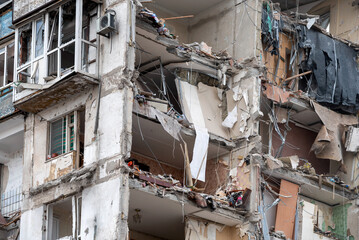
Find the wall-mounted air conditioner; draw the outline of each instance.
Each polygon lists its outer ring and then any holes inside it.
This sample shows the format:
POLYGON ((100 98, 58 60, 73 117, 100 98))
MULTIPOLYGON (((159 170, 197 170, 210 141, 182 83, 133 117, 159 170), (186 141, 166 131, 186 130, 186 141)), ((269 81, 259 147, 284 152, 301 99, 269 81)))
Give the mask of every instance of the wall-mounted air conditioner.
POLYGON ((109 37, 109 33, 114 32, 116 32, 115 19, 115 13, 113 12, 106 12, 105 15, 98 19, 98 25, 97 34, 104 36, 109 37))

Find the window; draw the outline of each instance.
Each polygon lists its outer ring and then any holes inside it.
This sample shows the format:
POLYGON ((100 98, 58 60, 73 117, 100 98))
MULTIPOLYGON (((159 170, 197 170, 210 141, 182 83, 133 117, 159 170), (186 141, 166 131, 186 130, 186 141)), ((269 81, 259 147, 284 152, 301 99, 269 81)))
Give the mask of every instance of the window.
POLYGON ((76 18, 75 20, 76 12, 76 6, 75 1, 71 1, 54 10, 49 13, 49 35, 48 40, 49 44, 47 49, 48 63, 48 76, 51 76, 55 78, 70 72, 74 70, 75 60, 75 38, 76 18), (59 25, 61 26, 59 29, 59 25))
MULTIPOLYGON (((98 7, 97 3, 87 0, 71 0, 58 7, 49 9, 47 13, 40 18, 24 25, 16 31, 17 57, 17 80, 21 83, 43 84, 54 79, 60 79, 75 71, 96 76, 97 70, 97 41, 96 26, 98 7)), ((20 87, 17 91, 21 91, 20 87)))
POLYGON ((18 81, 24 83, 38 83, 39 79, 39 62, 43 62, 44 25, 43 18, 42 18, 27 24, 19 29, 18 40, 18 48, 17 65, 18 81))
POLYGON ((13 81, 14 53, 14 43, 11 43, 6 46, 0 48, 0 87, 1 87, 5 86, 13 81))
POLYGON ((47 240, 68 239, 81 239, 81 215, 82 201, 82 197, 78 196, 73 196, 47 206, 48 221, 47 223, 48 227, 47 240))
POLYGON ((82 166, 83 161, 84 141, 84 111, 76 111, 50 123, 49 131, 50 129, 49 150, 47 159, 53 158, 65 153, 73 151, 77 151, 79 162, 79 166, 82 166))

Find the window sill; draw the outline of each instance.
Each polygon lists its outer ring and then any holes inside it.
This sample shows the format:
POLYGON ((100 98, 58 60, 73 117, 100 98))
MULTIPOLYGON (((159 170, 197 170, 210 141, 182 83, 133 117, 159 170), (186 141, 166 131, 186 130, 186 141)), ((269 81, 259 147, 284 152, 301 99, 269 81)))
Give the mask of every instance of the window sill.
POLYGON ((65 157, 69 155, 74 154, 74 156, 76 151, 74 150, 72 151, 70 151, 62 154, 55 157, 54 157, 47 159, 46 157, 45 163, 57 160, 57 159, 65 157))

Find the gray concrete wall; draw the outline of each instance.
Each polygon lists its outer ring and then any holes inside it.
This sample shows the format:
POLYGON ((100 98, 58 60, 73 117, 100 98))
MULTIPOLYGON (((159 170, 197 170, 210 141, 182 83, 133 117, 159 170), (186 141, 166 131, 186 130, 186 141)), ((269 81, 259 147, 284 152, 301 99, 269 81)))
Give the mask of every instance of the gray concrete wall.
POLYGON ((213 47, 213 51, 219 51, 226 50, 233 58, 238 60, 256 56, 256 49, 259 43, 260 18, 261 4, 262 1, 258 0, 241 1, 237 0, 227 0, 203 12, 195 17, 189 27, 189 42, 198 42, 205 41, 208 45, 213 47))

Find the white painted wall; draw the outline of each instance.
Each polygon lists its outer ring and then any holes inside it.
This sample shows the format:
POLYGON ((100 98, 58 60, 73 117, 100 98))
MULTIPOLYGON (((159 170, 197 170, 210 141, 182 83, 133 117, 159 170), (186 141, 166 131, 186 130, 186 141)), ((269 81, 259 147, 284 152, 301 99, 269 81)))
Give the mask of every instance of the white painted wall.
POLYGON ((82 203, 81 236, 81 240, 94 240, 92 239, 111 240, 118 239, 119 234, 118 229, 118 225, 121 217, 120 206, 120 201, 128 201, 128 197, 120 196, 121 180, 118 178, 84 189, 82 196, 82 203))
POLYGON ((125 59, 127 47, 126 48, 127 34, 128 19, 127 1, 108 0, 104 2, 102 9, 110 9, 116 11, 116 17, 118 33, 117 34, 113 34, 112 38, 100 37, 100 47, 101 51, 100 72, 102 75, 110 72, 118 67, 125 67, 125 59))
POLYGON ((1 192, 5 192, 16 189, 22 185, 22 181, 23 161, 22 163, 23 152, 24 151, 20 150, 16 152, 15 152, 10 155, 10 159, 8 163, 4 164, 8 169, 8 177, 6 186, 1 192))
POLYGON ((39 240, 43 239, 42 224, 43 226, 42 218, 43 220, 44 207, 40 207, 35 209, 34 209, 23 212, 21 216, 20 235, 20 240, 28 240, 30 239, 39 240))

